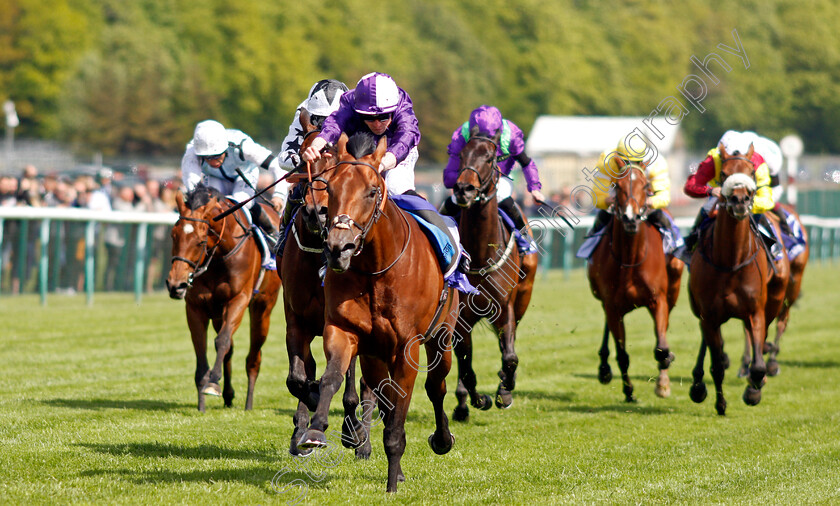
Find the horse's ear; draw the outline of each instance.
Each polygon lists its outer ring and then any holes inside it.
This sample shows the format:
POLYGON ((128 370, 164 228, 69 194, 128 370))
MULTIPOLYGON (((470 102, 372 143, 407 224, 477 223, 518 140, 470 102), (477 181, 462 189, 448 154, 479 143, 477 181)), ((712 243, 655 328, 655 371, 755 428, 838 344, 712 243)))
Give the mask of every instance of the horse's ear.
POLYGON ((478 125, 474 125, 470 130, 470 137, 474 137, 480 133, 479 127, 478 125))
POLYGON ((342 155, 347 155, 347 150, 346 146, 349 139, 348 135, 346 133, 342 133, 337 143, 337 153, 340 159, 342 155))
POLYGON ((502 132, 500 128, 493 137, 493 141, 496 146, 499 146, 502 132))
POLYGON ((726 152, 726 149, 723 143, 721 142, 718 147, 719 152, 721 156, 721 158, 726 158, 730 155, 726 152))
POLYGON ((378 143, 377 147, 374 153, 374 157, 377 164, 381 161, 387 151, 387 137, 383 135, 380 139, 378 143))
POLYGON ((184 196, 182 191, 178 191, 176 194, 176 204, 179 214, 184 214, 186 207, 185 201, 184 200, 184 196))
POLYGON ((306 133, 314 129, 313 125, 311 124, 310 113, 304 108, 300 108, 299 120, 303 131, 306 133))
POLYGON ((746 158, 751 159, 754 153, 754 145, 755 144, 751 143, 747 153, 745 154, 746 158))

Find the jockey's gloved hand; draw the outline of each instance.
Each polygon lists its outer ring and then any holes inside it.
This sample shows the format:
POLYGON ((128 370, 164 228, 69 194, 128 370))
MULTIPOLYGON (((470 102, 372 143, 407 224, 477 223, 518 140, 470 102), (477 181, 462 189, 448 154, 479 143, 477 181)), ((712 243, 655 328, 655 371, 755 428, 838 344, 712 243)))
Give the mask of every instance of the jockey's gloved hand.
POLYGON ((394 168, 397 164, 396 157, 390 152, 386 152, 381 161, 379 167, 379 172, 381 173, 394 168))

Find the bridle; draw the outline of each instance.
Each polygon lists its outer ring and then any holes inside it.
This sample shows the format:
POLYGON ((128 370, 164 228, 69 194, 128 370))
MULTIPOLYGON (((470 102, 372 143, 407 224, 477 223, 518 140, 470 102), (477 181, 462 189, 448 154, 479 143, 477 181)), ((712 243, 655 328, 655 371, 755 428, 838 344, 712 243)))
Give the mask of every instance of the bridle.
MULTIPOLYGON (((723 166, 728 162, 738 160, 748 162, 751 168, 750 175, 754 181, 756 169, 755 164, 751 159, 743 156, 738 155, 729 157, 721 161, 720 183, 720 187, 723 188, 726 178, 730 176, 723 172, 723 166)), ((732 203, 729 197, 725 197, 724 201, 724 205, 727 211, 731 214, 731 210, 733 206, 742 203, 740 202, 732 203)), ((747 200, 742 204, 746 204, 751 209, 755 196, 755 191, 750 192, 747 200)))
MULTIPOLYGON (((223 240, 224 235, 226 230, 227 220, 222 220, 222 228, 221 232, 216 232, 209 220, 181 215, 178 221, 183 220, 206 224, 208 228, 207 236, 200 241, 198 245, 202 248, 201 255, 198 261, 193 261, 187 258, 176 255, 172 257, 171 262, 180 261, 184 262, 192 268, 193 272, 189 274, 187 282, 188 287, 192 286, 195 279, 207 271, 211 262, 223 240), (215 236, 216 240, 212 246, 209 246, 209 240, 211 236, 215 236)), ((246 232, 241 236, 233 237, 239 241, 231 250, 223 255, 222 260, 226 260, 238 252, 252 233, 249 227, 245 226, 240 220, 239 213, 234 213, 234 219, 246 232)))
MULTIPOLYGON (((366 237, 374 225, 384 214, 387 192, 384 179, 377 169, 372 165, 366 162, 355 160, 357 161, 341 161, 329 170, 336 169, 342 165, 360 166, 370 168, 377 177, 377 183, 375 187, 376 196, 372 215, 365 225, 360 225, 347 214, 340 214, 334 217, 332 221, 326 227, 326 237, 334 229, 352 230, 354 227, 360 231, 353 239, 353 243, 356 249, 352 256, 357 256, 362 252, 366 237)), ((362 271, 351 266, 353 270, 359 273, 369 275, 379 275, 389 270, 397 263, 407 250, 411 237, 411 227, 402 211, 399 212, 404 221, 408 232, 406 239, 400 252, 394 260, 386 268, 373 272, 362 271)))
MULTIPOLYGON (((626 191, 619 185, 615 184, 616 195, 620 192, 626 195, 629 203, 629 201, 635 202, 639 210, 637 214, 633 217, 633 221, 639 222, 646 221, 647 219, 649 208, 646 201, 644 205, 640 205, 637 199, 626 191)), ((628 162, 623 167, 627 167, 629 171, 638 170, 645 179, 645 184, 643 188, 647 195, 650 191, 650 182, 646 179, 643 167, 637 164, 628 162)), ((617 197, 612 206, 612 214, 621 218, 626 217, 618 208, 617 197)), ((632 180, 635 176, 629 174, 632 180)))
MULTIPOLYGON (((474 201, 480 203, 486 202, 495 196, 497 189, 497 184, 499 180, 501 172, 498 168, 496 154, 498 146, 495 140, 484 135, 474 135, 467 141, 467 145, 474 140, 485 141, 490 143, 492 147, 490 162, 491 172, 488 178, 483 178, 481 173, 472 166, 462 166, 459 170, 458 175, 459 179, 464 172, 469 171, 475 173, 479 181, 479 186, 474 201), (491 189, 492 185, 492 192, 488 193, 491 189)), ((466 149, 466 145, 461 151, 462 155, 465 148, 466 149)))

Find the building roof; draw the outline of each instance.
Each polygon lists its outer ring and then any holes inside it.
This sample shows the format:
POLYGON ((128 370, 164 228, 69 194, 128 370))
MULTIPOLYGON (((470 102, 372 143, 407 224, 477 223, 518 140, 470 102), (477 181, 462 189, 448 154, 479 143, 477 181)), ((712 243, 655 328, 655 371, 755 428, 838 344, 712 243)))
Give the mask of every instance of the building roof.
POLYGON ((531 156, 540 156, 551 153, 566 153, 584 156, 596 156, 605 150, 615 148, 619 139, 628 135, 638 128, 654 143, 660 152, 668 152, 672 149, 680 128, 680 124, 674 125, 667 122, 664 117, 655 117, 651 124, 658 129, 665 138, 660 140, 643 122, 647 117, 593 116, 550 116, 544 115, 537 118, 526 143, 526 152, 531 156))

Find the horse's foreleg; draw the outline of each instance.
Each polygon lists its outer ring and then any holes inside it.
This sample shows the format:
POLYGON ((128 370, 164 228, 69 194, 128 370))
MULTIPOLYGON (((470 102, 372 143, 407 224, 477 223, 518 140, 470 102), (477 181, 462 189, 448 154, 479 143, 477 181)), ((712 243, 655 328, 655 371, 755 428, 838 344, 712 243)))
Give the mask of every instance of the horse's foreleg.
POLYGON ((344 419, 343 419, 341 440, 343 445, 347 448, 356 449, 363 445, 367 440, 364 428, 357 416, 357 408, 360 403, 359 395, 356 390, 355 381, 355 375, 357 356, 352 356, 348 369, 345 375, 345 389, 342 401, 344 409, 344 419))
POLYGON ((222 365, 229 352, 232 347, 232 342, 233 336, 240 324, 250 301, 250 294, 246 295, 240 294, 231 299, 223 310, 222 323, 219 328, 217 336, 214 342, 216 350, 216 359, 210 374, 208 382, 203 389, 203 393, 213 395, 220 395, 220 389, 218 384, 222 374, 222 365))
POLYGON ((666 337, 669 318, 669 305, 665 294, 661 294, 652 305, 647 308, 654 320, 654 328, 657 340, 656 346, 654 350, 654 356, 660 370, 655 389, 655 394, 660 397, 665 398, 670 396, 670 380, 668 376, 668 369, 675 357, 669 348, 666 337))
POLYGON ((371 388, 369 387, 367 382, 364 378, 360 378, 359 383, 359 393, 361 401, 359 404, 361 408, 361 424, 364 436, 363 435, 364 443, 355 449, 355 455, 357 459, 369 459, 372 450, 370 438, 370 433, 373 422, 373 411, 376 406, 376 399, 371 388))
POLYGON ((753 359, 749 369, 748 385, 745 390, 743 397, 744 402, 749 405, 757 405, 761 399, 761 389, 766 380, 766 373, 767 371, 763 355, 767 327, 765 320, 763 311, 756 311, 745 324, 745 328, 751 342, 752 347, 753 359))
POLYGON ((232 403, 234 396, 234 390, 232 384, 232 358, 234 347, 232 341, 223 360, 223 382, 222 395, 225 407, 229 408, 232 407, 232 403))
POLYGON ((357 338, 329 323, 325 328, 323 337, 325 354, 327 361, 325 371, 320 381, 319 398, 317 406, 309 428, 298 443, 299 448, 323 447, 327 445, 325 432, 328 427, 328 414, 331 401, 343 382, 352 357, 356 355, 356 348, 357 338))
POLYGON ((500 349, 502 356, 502 366, 498 374, 501 380, 496 393, 495 403, 498 408, 505 409, 510 407, 513 403, 512 392, 515 388, 516 370, 518 366, 518 357, 515 350, 516 322, 514 318, 513 309, 509 306, 500 319, 504 324, 497 331, 500 349))
POLYGON ((626 350, 626 340, 625 329, 622 316, 615 311, 607 310, 607 321, 610 333, 613 335, 616 348, 616 358, 621 372, 623 385, 623 391, 626 402, 635 402, 635 398, 633 395, 634 388, 629 376, 629 356, 626 350))
POLYGON ((187 321, 190 332, 196 359, 196 367, 194 379, 198 395, 198 410, 205 413, 205 399, 202 391, 204 386, 208 380, 209 374, 209 364, 207 358, 207 329, 209 320, 206 315, 199 311, 191 308, 190 304, 186 304, 187 321))
POLYGON ((737 374, 738 378, 742 378, 747 376, 749 372, 749 367, 751 360, 751 340, 749 332, 747 330, 746 325, 744 325, 744 348, 741 365, 737 374))
POLYGON ((391 407, 389 415, 386 419, 383 435, 383 442, 388 464, 387 492, 396 492, 398 482, 405 480, 400 463, 405 450, 406 442, 405 423, 416 377, 418 372, 414 364, 419 364, 419 342, 415 340, 409 340, 405 345, 398 347, 396 356, 397 360, 392 367, 391 375, 392 379, 385 381, 375 387, 374 392, 381 403, 389 403, 391 407), (404 359, 411 356, 411 363, 404 359))
POLYGON ((467 404, 467 396, 469 396, 471 405, 481 410, 488 410, 492 405, 492 401, 489 395, 477 393, 477 379, 472 364, 472 327, 463 322, 461 317, 456 320, 454 339, 454 350, 458 364, 459 380, 456 390, 456 396, 458 403, 453 414, 453 421, 467 421, 469 417, 469 408, 467 404))
POLYGON ((452 447, 454 443, 454 438, 449 430, 448 421, 443 405, 444 399, 447 391, 446 378, 451 368, 451 354, 449 342, 451 338, 449 332, 439 331, 437 335, 425 344, 427 361, 431 368, 427 373, 425 385, 426 392, 434 407, 436 428, 435 432, 429 437, 429 443, 434 452, 439 455, 447 453, 452 447))
POLYGON ((289 453, 294 456, 308 456, 312 451, 310 448, 302 451, 298 449, 297 443, 305 432, 309 423, 309 411, 307 407, 303 402, 299 401, 296 411, 293 416, 293 420, 294 428, 290 443, 289 453))
POLYGON ((715 385, 716 393, 716 400, 715 407, 719 415, 725 415, 725 412, 727 404, 724 397, 722 388, 726 366, 724 361, 723 342, 719 324, 710 323, 706 320, 701 320, 701 328, 704 340, 709 350, 711 363, 710 368, 715 385))
POLYGON ((314 335, 298 322, 296 317, 291 311, 286 310, 286 345, 289 362, 289 368, 286 383, 289 392, 295 397, 306 404, 311 412, 317 408, 318 394, 312 387, 315 381, 315 365, 310 348, 314 335))
POLYGON ((706 347, 705 339, 701 337, 700 347, 696 363, 692 373, 693 377, 693 382, 690 388, 690 397, 694 403, 700 403, 704 401, 707 396, 707 389, 703 381, 704 371, 704 364, 706 351, 707 345, 706 347))
POLYGON ((765 345, 766 348, 769 347, 770 351, 766 365, 767 369, 767 375, 772 376, 776 376, 779 372, 780 369, 776 357, 780 350, 780 344, 782 336, 786 330, 790 314, 791 302, 786 299, 776 320, 776 333, 773 345, 769 346, 765 345))
POLYGON ((605 321, 601 347, 599 351, 600 362, 598 375, 599 381, 603 384, 607 384, 611 382, 612 378, 612 373, 611 368, 608 362, 609 354, 609 327, 607 322, 605 321))

